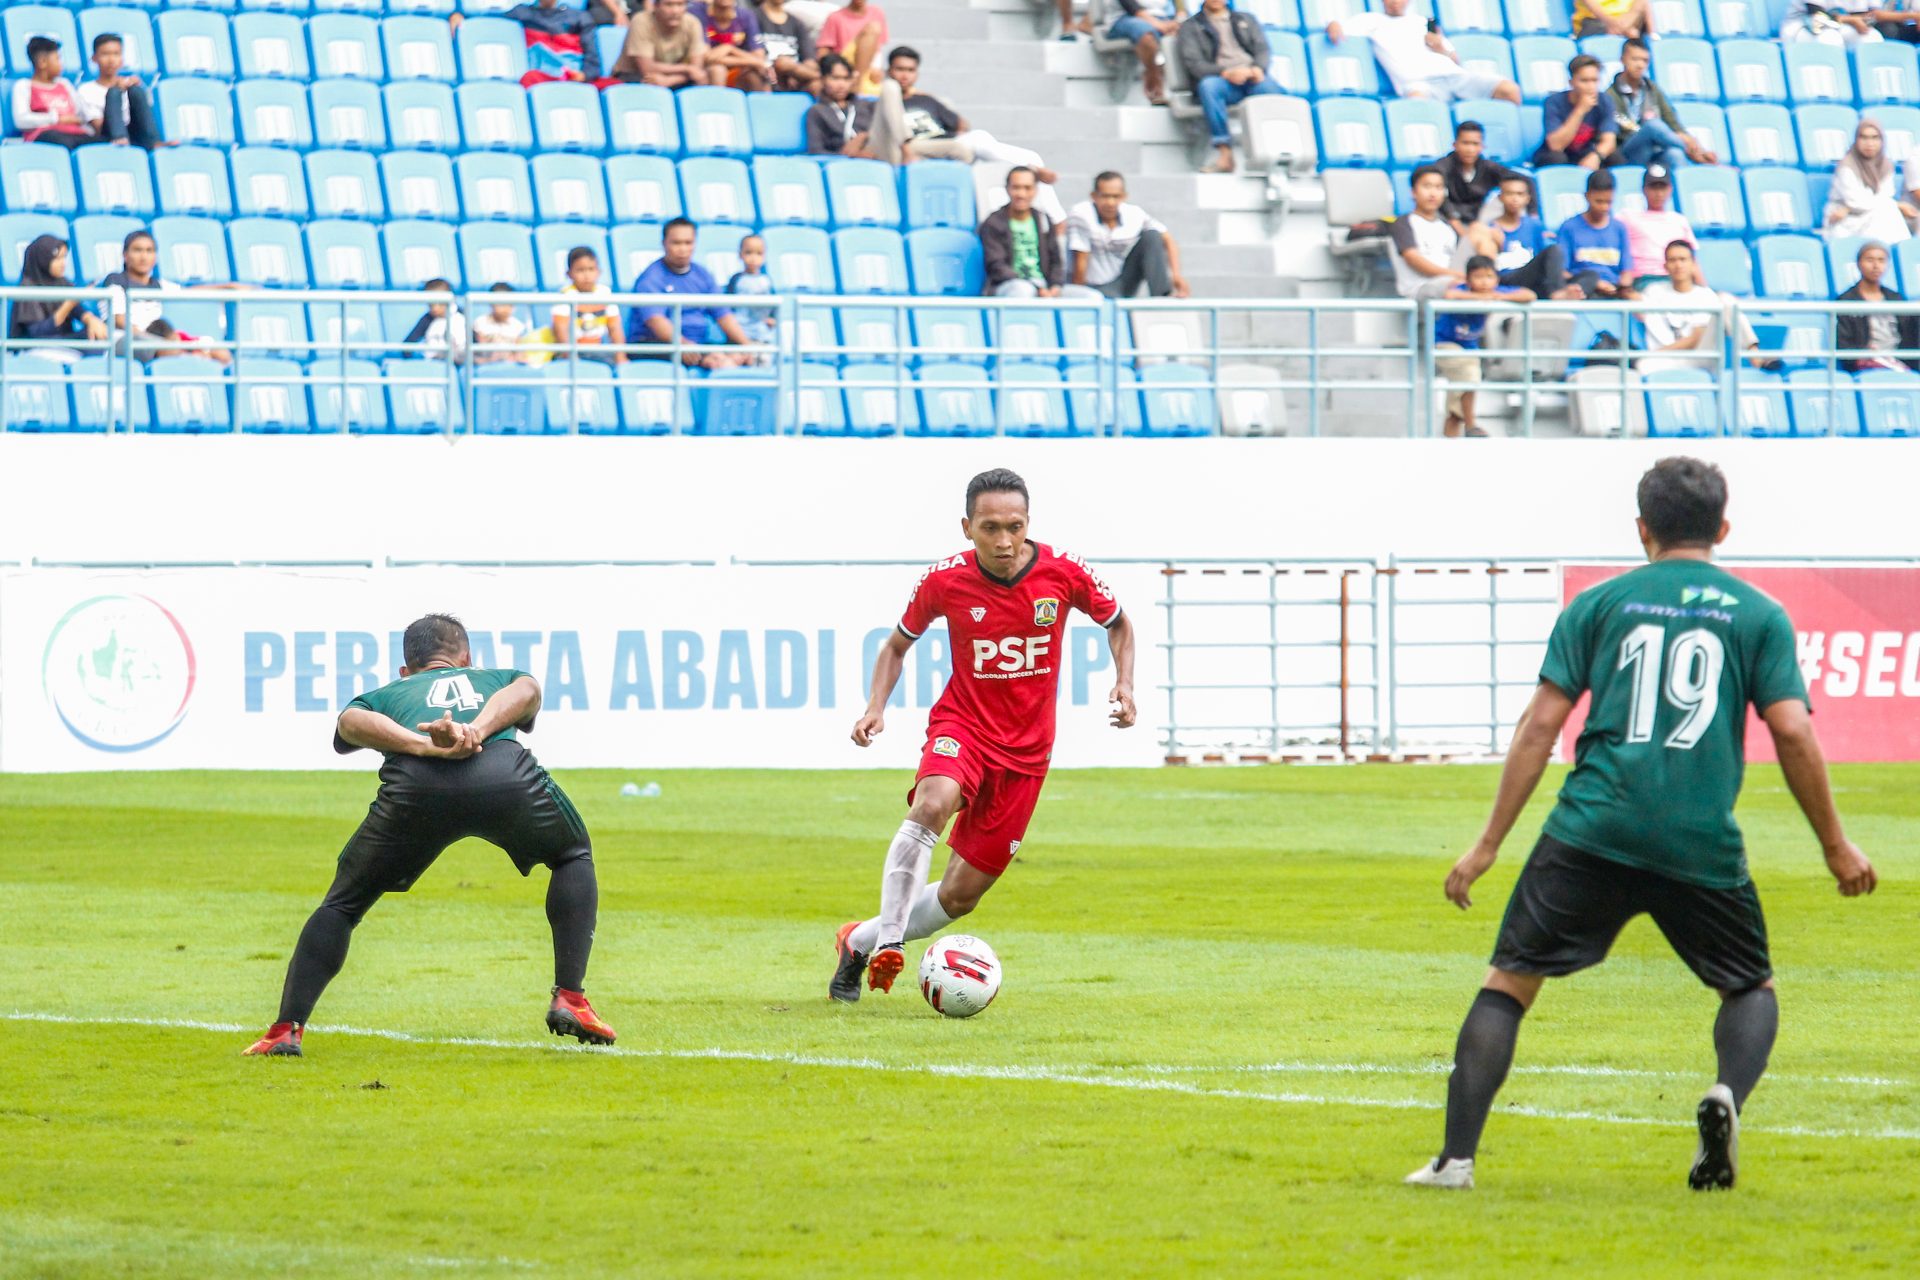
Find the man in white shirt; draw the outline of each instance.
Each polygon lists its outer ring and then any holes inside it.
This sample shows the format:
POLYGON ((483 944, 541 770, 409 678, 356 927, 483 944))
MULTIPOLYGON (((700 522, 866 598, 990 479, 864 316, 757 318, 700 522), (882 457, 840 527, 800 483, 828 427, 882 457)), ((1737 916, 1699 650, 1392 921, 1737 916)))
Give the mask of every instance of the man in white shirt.
POLYGON ((1405 298, 1441 298, 1452 286, 1465 280, 1464 272, 1451 266, 1460 250, 1460 237, 1439 211, 1446 198, 1445 178, 1440 169, 1429 164, 1413 171, 1411 182, 1415 211, 1393 222, 1390 234, 1397 291, 1405 298))
POLYGON ((1180 272, 1178 246, 1165 226, 1139 206, 1127 202, 1125 179, 1121 174, 1110 170, 1096 176, 1090 200, 1077 203, 1068 214, 1067 247, 1072 256, 1071 283, 1092 287, 1109 298, 1133 297, 1144 284, 1152 297, 1188 297, 1188 286, 1180 272))
POLYGON ((1409 12, 1410 0, 1383 0, 1383 12, 1358 13, 1342 21, 1329 22, 1326 32, 1328 40, 1336 45, 1349 35, 1370 40, 1376 57, 1386 70, 1398 96, 1430 98, 1442 104, 1469 99, 1497 98, 1520 106, 1523 97, 1516 82, 1465 68, 1436 24, 1409 12))
MULTIPOLYGON (((1665 256, 1668 278, 1647 286, 1640 298, 1650 309, 1640 313, 1649 353, 1634 364, 1641 374, 1691 369, 1717 374, 1721 366, 1720 322, 1730 299, 1707 286, 1701 275, 1693 247, 1682 240, 1667 245, 1665 256)), ((1737 347, 1758 368, 1777 366, 1778 360, 1758 355, 1758 339, 1744 315, 1737 315, 1737 347)))

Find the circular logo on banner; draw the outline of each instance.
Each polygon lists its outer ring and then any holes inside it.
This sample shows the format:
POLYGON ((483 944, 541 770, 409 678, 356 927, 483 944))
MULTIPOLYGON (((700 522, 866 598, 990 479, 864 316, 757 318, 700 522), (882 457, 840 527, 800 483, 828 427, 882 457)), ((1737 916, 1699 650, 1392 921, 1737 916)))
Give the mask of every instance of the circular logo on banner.
POLYGON ((52 629, 43 657, 43 688, 63 725, 81 742, 97 750, 120 753, 140 751, 165 739, 182 721, 196 681, 196 662, 191 642, 178 620, 163 606, 146 596, 106 595, 85 600, 68 611, 52 629))

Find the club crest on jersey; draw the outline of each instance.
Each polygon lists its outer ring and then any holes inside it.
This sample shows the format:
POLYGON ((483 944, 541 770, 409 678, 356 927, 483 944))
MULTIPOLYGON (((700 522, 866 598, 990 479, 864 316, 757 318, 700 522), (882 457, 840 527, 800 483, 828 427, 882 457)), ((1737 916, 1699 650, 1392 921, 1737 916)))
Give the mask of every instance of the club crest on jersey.
POLYGON ((969 610, 972 620, 977 623, 982 621, 986 615, 987 609, 983 606, 975 606, 969 610))
POLYGON ((936 738, 932 746, 932 752, 937 755, 948 757, 957 757, 960 753, 960 744, 956 739, 946 736, 941 736, 936 738))
POLYGON ((1009 856, 1017 854, 1021 841, 1017 840, 1012 840, 1009 845, 1009 856))
POLYGON ((1034 625, 1042 627, 1054 626, 1057 621, 1060 603, 1058 598, 1044 597, 1034 600, 1034 625))

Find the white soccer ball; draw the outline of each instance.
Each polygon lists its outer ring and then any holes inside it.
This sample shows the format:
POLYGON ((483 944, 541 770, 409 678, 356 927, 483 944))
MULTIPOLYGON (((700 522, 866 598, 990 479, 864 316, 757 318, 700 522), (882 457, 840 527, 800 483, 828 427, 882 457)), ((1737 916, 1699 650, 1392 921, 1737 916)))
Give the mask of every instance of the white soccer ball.
POLYGON ((971 935, 947 935, 930 944, 923 956, 920 968, 920 986, 923 996, 936 1011, 953 1018, 971 1017, 983 1010, 993 1001, 1001 985, 1002 971, 996 954, 986 942, 971 935))

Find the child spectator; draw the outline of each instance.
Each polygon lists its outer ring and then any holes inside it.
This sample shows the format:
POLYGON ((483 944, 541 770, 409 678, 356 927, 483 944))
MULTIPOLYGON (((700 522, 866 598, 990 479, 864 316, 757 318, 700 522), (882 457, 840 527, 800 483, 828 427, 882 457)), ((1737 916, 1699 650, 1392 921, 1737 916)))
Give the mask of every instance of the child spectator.
MULTIPOLYGON (((62 301, 23 300, 12 303, 9 330, 10 339, 43 341, 62 338, 103 341, 109 336, 106 325, 74 299, 62 301)), ((68 244, 53 235, 43 235, 31 241, 25 250, 20 278, 21 286, 49 288, 70 287, 68 244)), ((72 347, 31 347, 21 353, 66 363, 82 358, 82 351, 72 347)))
MULTIPOLYGON (((222 364, 230 363, 230 353, 177 329, 163 317, 160 296, 187 293, 187 288, 162 279, 157 268, 157 246, 153 235, 144 229, 131 232, 123 242, 123 269, 105 276, 99 285, 122 289, 125 300, 117 299, 109 306, 112 328, 160 340, 159 344, 136 344, 131 353, 144 363, 168 355, 202 355, 222 364)), ((240 289, 246 286, 231 284, 193 286, 195 291, 240 289)), ((116 342, 116 351, 125 355, 129 346, 124 336, 116 342)))
MULTIPOLYGON (((748 297, 765 297, 773 294, 774 288, 770 275, 765 274, 766 248, 760 235, 748 235, 740 241, 739 252, 743 269, 731 277, 726 286, 727 294, 748 297)), ((772 309, 742 308, 745 317, 741 326, 752 343, 769 345, 774 342, 776 321, 772 309)))
MULTIPOLYGON (((510 349, 493 350, 487 348, 510 348, 527 342, 531 329, 512 303, 495 302, 486 314, 476 317, 472 323, 475 363, 528 362, 529 353, 510 349)), ((490 293, 511 293, 512 285, 501 282, 491 286, 490 293)))
MULTIPOLYGON (((575 353, 581 358, 613 364, 624 364, 628 357, 622 352, 606 348, 620 344, 624 331, 618 307, 610 302, 597 304, 572 302, 555 305, 551 317, 553 344, 558 348, 574 348, 555 352, 556 359, 575 353)), ((610 297, 612 291, 601 279, 597 255, 589 248, 580 245, 569 252, 567 260, 568 285, 560 292, 585 297, 610 297)))
POLYGON ((102 33, 93 40, 93 60, 98 73, 96 78, 80 85, 77 91, 84 119, 97 135, 111 142, 126 143, 149 150, 165 145, 160 134, 147 90, 138 77, 120 74, 124 59, 124 42, 118 34, 102 33))
MULTIPOLYGON (((629 26, 624 3, 587 10, 560 5, 559 0, 538 0, 513 6, 500 15, 521 25, 525 31, 529 69, 520 80, 525 88, 552 81, 585 81, 604 89, 614 83, 602 67, 595 33, 601 25, 629 26)), ((465 17, 456 11, 447 21, 456 32, 465 17)))
MULTIPOLYGON (((1478 354, 1482 345, 1488 321, 1488 314, 1447 312, 1435 317, 1435 370, 1441 377, 1454 384, 1479 383, 1481 376, 1478 354)), ((1477 254, 1467 262, 1465 281, 1450 288, 1443 296, 1448 300, 1502 301, 1520 303, 1535 301, 1535 294, 1528 289, 1501 284, 1494 260, 1477 254)), ((1457 387, 1447 393, 1447 415, 1443 429, 1445 437, 1484 437, 1488 434, 1476 424, 1475 412, 1476 392, 1457 387)))
POLYGON ((756 15, 750 10, 740 8, 735 0, 696 0, 688 6, 688 15, 701 24, 707 47, 707 66, 710 83, 720 87, 734 87, 748 92, 768 90, 771 86, 772 67, 762 41, 756 15))
MULTIPOLYGON (((415 324, 403 341, 405 345, 421 347, 420 358, 435 360, 451 360, 456 364, 465 362, 467 339, 465 318, 446 301, 430 302, 427 312, 415 324)), ((423 288, 426 293, 452 295, 453 287, 448 280, 437 278, 426 281, 423 288)))
POLYGON ((1481 253, 1494 259, 1501 284, 1526 288, 1541 297, 1576 300, 1584 296, 1577 286, 1567 284, 1563 249, 1550 240, 1541 219, 1529 210, 1533 202, 1532 182, 1525 174, 1509 172, 1501 181, 1499 194, 1500 214, 1483 228, 1475 228, 1475 242, 1481 253))
POLYGON ((24 141, 45 142, 72 149, 101 140, 86 121, 83 105, 76 91, 64 78, 58 42, 45 36, 35 36, 27 41, 27 55, 32 67, 32 77, 14 83, 11 105, 14 123, 24 141))

